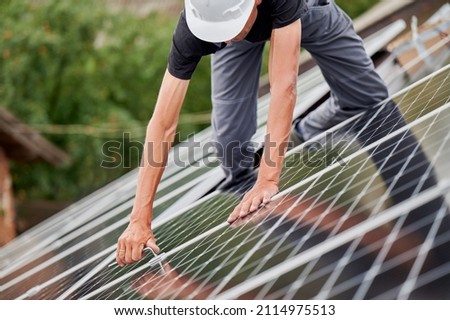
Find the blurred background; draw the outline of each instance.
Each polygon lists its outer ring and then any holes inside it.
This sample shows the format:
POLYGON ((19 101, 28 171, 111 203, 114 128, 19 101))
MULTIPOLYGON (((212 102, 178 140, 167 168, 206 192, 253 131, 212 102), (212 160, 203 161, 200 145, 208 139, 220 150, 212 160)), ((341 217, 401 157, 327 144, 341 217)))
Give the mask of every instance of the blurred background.
MULTIPOLYGON (((414 1, 410 0, 352 1, 336 0, 354 20, 354 25, 401 112, 390 103, 331 129, 331 142, 326 136, 312 141, 324 147, 314 150, 305 144, 288 156, 280 181, 280 193, 271 205, 230 226, 224 220, 241 199, 242 190, 221 192, 214 189, 224 176, 205 147, 194 155, 186 151, 193 141, 178 145, 169 156, 169 164, 156 195, 153 226, 162 254, 155 256, 149 251, 141 262, 122 269, 113 263, 118 238, 127 224, 134 197, 136 178, 146 126, 151 117, 166 64, 173 31, 184 0, 108 0, 101 1, 1 0, 0 11, 0 299, 158 299, 175 298, 354 299, 448 299, 450 283, 450 226, 449 213, 450 95, 450 3, 446 0, 414 1), (192 163, 183 169, 175 154, 192 163), (411 131, 398 127, 403 117, 411 131), (345 160, 344 164, 333 163, 335 156, 345 160)), ((204 58, 194 75, 180 119, 177 142, 210 125, 210 60, 204 58)), ((329 97, 328 88, 307 52, 301 53, 296 118, 320 106, 329 97)), ((263 141, 268 105, 267 49, 259 87, 258 118, 259 128, 252 141, 263 141)), ((207 128, 195 138, 205 146, 210 134, 207 128)))
MULTIPOLYGON (((0 108, 9 114, 3 118, 10 120, 13 136, 18 134, 26 137, 22 144, 4 139, 6 159, 5 165, 11 177, 2 189, 2 202, 6 201, 7 187, 15 212, 15 219, 0 219, 0 223, 9 224, 8 228, 18 234, 79 199, 138 166, 140 157, 139 151, 144 138, 146 125, 152 114, 160 83, 165 69, 173 31, 183 4, 183 0, 109 0, 97 1, 85 0, 69 1, 47 0, 1 0, 0 8, 0 108), (122 165, 102 166, 104 144, 110 141, 117 141, 121 143, 117 156, 122 165), (26 155, 33 147, 39 155, 30 162, 26 155), (51 153, 57 160, 46 159, 51 153)), ((178 141, 208 126, 211 111, 209 58, 204 58, 194 75, 180 120, 178 141)), ((353 19, 380 1, 374 0, 336 0, 353 19)))

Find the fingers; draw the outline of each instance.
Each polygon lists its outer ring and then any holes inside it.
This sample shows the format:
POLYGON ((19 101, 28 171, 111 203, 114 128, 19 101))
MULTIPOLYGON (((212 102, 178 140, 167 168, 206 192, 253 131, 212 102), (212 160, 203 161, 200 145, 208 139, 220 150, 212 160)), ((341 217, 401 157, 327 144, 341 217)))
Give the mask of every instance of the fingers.
POLYGON ((269 203, 271 201, 271 197, 274 196, 268 192, 265 192, 264 195, 262 203, 265 205, 269 203))
POLYGON ((238 219, 241 209, 241 205, 239 204, 233 211, 230 215, 227 220, 227 222, 231 224, 232 223, 236 220, 238 219))
POLYGON ((263 198, 262 196, 258 196, 254 198, 252 202, 248 213, 244 213, 247 214, 250 212, 253 212, 257 210, 262 202, 263 202, 263 198))
POLYGON ((125 259, 125 251, 126 253, 125 247, 120 245, 120 243, 119 243, 117 248, 116 255, 116 261, 119 266, 123 267, 125 264, 124 257, 125 259))
POLYGON ((143 255, 143 250, 145 246, 151 248, 157 255, 160 251, 159 247, 156 245, 154 237, 152 233, 147 234, 147 240, 139 240, 129 236, 129 232, 125 231, 119 239, 118 241, 116 253, 116 261, 118 265, 122 267, 127 264, 131 264, 136 262, 142 259, 143 255))
MULTIPOLYGON (((237 228, 241 227, 245 225, 250 221, 252 221, 253 217, 254 216, 247 215, 246 217, 242 218, 238 218, 236 219, 230 224, 231 228, 237 228)), ((230 220, 232 219, 230 218, 229 218, 230 220)))
POLYGON ((130 251, 131 251, 131 260, 132 262, 136 262, 140 260, 142 257, 142 253, 144 246, 144 244, 140 244, 136 246, 134 246, 132 247, 130 251))
POLYGON ((160 252, 160 248, 156 245, 155 240, 154 238, 150 238, 146 243, 146 247, 148 247, 152 249, 155 253, 156 254, 158 254, 160 252))
POLYGON ((270 202, 272 197, 278 192, 278 186, 275 184, 266 184, 262 186, 260 184, 258 187, 256 186, 248 193, 244 197, 240 204, 235 208, 226 221, 231 224, 238 219, 242 219, 251 213, 257 211, 261 205, 264 206, 270 202))
POLYGON ((142 255, 144 246, 144 244, 127 244, 119 241, 118 246, 116 252, 116 261, 118 265, 122 267, 127 264, 131 264, 138 261, 142 259, 142 255))
POLYGON ((125 253, 125 259, 124 259, 126 264, 131 264, 133 261, 131 257, 132 256, 132 252, 133 248, 132 244, 128 243, 126 244, 125 253))
POLYGON ((247 215, 249 212, 252 203, 253 202, 249 200, 245 200, 242 204, 241 209, 239 213, 239 218, 241 218, 247 215))
POLYGON ((263 203, 264 198, 263 196, 258 194, 259 195, 257 195, 253 197, 249 196, 248 198, 244 196, 244 198, 240 204, 236 207, 230 215, 227 220, 227 222, 231 224, 232 223, 238 219, 241 219, 245 217, 249 214, 256 211, 260 206, 261 203, 263 203))

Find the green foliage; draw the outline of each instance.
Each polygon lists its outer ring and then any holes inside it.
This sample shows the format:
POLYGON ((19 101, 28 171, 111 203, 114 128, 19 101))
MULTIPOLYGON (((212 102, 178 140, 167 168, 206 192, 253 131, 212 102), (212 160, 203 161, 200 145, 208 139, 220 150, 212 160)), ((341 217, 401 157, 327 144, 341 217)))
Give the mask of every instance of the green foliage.
POLYGON ((358 0, 354 1, 342 0, 335 0, 338 5, 353 19, 360 15, 366 11, 371 7, 380 1, 378 0, 358 0))
MULTIPOLYGON (((0 105, 9 109, 24 122, 42 131, 45 136, 71 156, 72 164, 62 168, 55 168, 44 163, 12 166, 15 189, 19 197, 26 199, 47 199, 70 200, 80 197, 96 189, 138 165, 140 156, 136 150, 123 150, 117 157, 128 160, 127 165, 113 169, 100 167, 101 161, 105 159, 102 150, 103 145, 110 140, 122 141, 123 133, 131 133, 131 140, 143 142, 146 124, 151 116, 167 61, 172 35, 177 18, 161 14, 140 18, 126 12, 114 13, 106 9, 104 1, 81 0, 64 1, 58 0, 1 0, 0 8, 0 105), (82 125, 81 129, 73 129, 73 125, 82 125)), ((210 111, 210 75, 209 58, 204 58, 194 74, 181 116, 210 111)), ((336 1, 353 17, 377 1, 373 0, 343 1, 336 1)), ((179 126, 181 139, 205 126, 186 122, 179 126)))
MULTIPOLYGON (((136 150, 124 150, 121 155, 123 159, 130 159, 129 166, 112 169, 99 167, 103 158, 102 145, 112 139, 121 141, 124 132, 131 132, 131 139, 143 142, 146 124, 151 116, 167 61, 167 56, 176 19, 162 15, 154 15, 141 19, 125 12, 114 14, 107 10, 102 2, 87 0, 68 1, 48 0, 35 1, 29 0, 2 0, 0 4, 0 105, 9 109, 24 122, 47 132, 57 126, 57 133, 45 136, 69 154, 73 160, 69 166, 56 169, 46 164, 13 165, 13 175, 16 191, 21 198, 73 199, 94 190, 138 165, 140 156, 136 150), (72 133, 70 125, 83 125, 92 130, 82 129, 72 133)), ((183 113, 197 112, 210 108, 209 81, 199 81, 190 90, 183 113)), ((206 58, 199 68, 196 77, 208 78, 209 63, 206 58)), ((181 128, 183 138, 199 126, 186 126, 181 128)))

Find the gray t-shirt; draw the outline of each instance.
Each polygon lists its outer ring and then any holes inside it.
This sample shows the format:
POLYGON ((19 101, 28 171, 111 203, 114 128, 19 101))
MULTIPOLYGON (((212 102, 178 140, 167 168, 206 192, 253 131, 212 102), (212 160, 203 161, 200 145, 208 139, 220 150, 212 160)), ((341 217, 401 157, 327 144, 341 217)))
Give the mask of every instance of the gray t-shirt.
MULTIPOLYGON (((203 41, 197 38, 192 34, 187 25, 184 11, 182 11, 175 31, 173 37, 172 46, 169 54, 168 63, 168 69, 171 75, 177 78, 186 80, 190 79, 196 67, 202 56, 212 54, 226 46, 226 43, 211 43, 203 41)), ((299 19, 302 14, 308 9, 304 0, 262 0, 262 3, 257 7, 258 11, 257 18, 252 28, 245 39, 251 42, 259 42, 269 40, 273 29, 280 28, 288 25, 299 19)))

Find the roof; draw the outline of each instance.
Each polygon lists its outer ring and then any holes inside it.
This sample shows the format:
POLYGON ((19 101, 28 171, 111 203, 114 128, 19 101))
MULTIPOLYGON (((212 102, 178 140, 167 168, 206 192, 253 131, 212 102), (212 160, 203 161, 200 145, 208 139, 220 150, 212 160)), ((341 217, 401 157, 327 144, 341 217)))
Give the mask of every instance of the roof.
MULTIPOLYGON (((22 235, 0 251, 2 298, 19 299, 172 299, 188 298, 231 299, 243 298, 270 299, 352 299, 386 299, 449 298, 450 264, 448 253, 450 242, 448 207, 444 198, 450 196, 449 172, 450 138, 450 65, 392 96, 400 108, 407 125, 399 125, 400 118, 389 104, 382 105, 371 114, 365 114, 338 125, 332 129, 335 145, 327 150, 311 150, 312 160, 324 164, 311 167, 304 160, 306 143, 289 151, 280 181, 280 193, 273 199, 271 206, 230 227, 224 220, 238 203, 243 193, 213 191, 200 198, 185 196, 224 176, 219 168, 204 163, 216 163, 208 153, 188 155, 186 145, 181 144, 172 152, 155 199, 153 228, 163 253, 156 258, 149 252, 144 259, 135 265, 120 268, 113 262, 117 239, 129 221, 128 215, 133 204, 137 172, 130 173, 68 208, 22 235), (174 155, 188 159, 190 165, 180 166, 174 155), (323 163, 338 157, 343 161, 323 163), (181 200, 185 201, 183 206, 172 206, 181 200)), ((319 70, 315 69, 301 76, 298 91, 298 113, 326 93, 327 89, 319 70)), ((258 129, 253 141, 263 142, 269 99, 267 95, 258 101, 258 129)), ((203 145, 210 139, 211 128, 194 137, 203 145)), ((323 135, 313 141, 323 143, 323 135)))
POLYGON ((34 130, 21 122, 12 114, 4 108, 0 108, 0 147, 2 147, 8 158, 18 162, 22 162, 45 161, 54 165, 61 165, 67 163, 70 158, 65 152, 58 148, 34 130))

